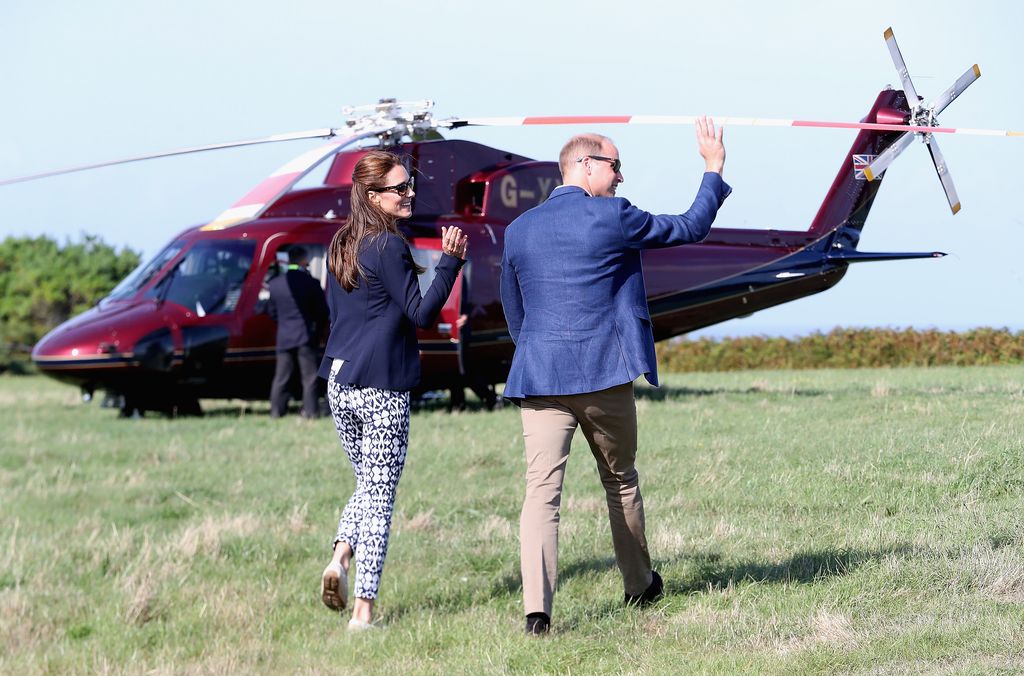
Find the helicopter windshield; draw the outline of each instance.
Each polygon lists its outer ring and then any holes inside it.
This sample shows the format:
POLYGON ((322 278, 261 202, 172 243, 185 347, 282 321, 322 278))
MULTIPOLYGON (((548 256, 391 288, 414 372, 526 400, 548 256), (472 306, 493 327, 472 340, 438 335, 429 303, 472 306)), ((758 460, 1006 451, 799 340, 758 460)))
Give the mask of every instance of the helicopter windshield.
POLYGON ((256 242, 241 240, 200 240, 185 255, 147 295, 162 301, 172 302, 194 311, 200 317, 210 314, 224 314, 233 312, 237 305, 243 288, 243 284, 251 266, 256 242))
POLYGON ((103 300, 108 301, 124 300, 133 295, 150 281, 156 273, 160 271, 163 267, 181 251, 184 245, 183 241, 177 241, 170 244, 153 258, 147 262, 142 263, 114 288, 103 300))

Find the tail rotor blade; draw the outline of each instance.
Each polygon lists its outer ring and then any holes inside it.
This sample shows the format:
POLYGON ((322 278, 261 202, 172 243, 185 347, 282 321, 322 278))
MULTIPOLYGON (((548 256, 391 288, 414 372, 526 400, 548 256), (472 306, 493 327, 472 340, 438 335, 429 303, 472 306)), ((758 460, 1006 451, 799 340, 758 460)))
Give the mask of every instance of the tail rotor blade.
POLYGON ((884 151, 869 165, 864 170, 865 178, 870 181, 875 179, 913 142, 915 134, 911 132, 905 132, 891 145, 884 151))
POLYGON ((980 77, 980 68, 975 64, 957 79, 955 83, 932 102, 930 106, 933 114, 937 116, 941 112, 970 85, 980 77))
POLYGON ((954 215, 962 208, 952 179, 950 175, 942 154, 934 137, 929 137, 927 141, 927 145, 933 161, 937 173, 951 209, 954 215))
POLYGON ((891 27, 886 29, 884 37, 905 93, 908 99, 908 103, 912 109, 918 106, 920 99, 912 82, 907 68, 896 41, 891 27))
POLYGON ((276 135, 254 139, 192 147, 128 157, 97 163, 68 167, 41 173, 0 180, 0 186, 104 167, 151 159, 237 147, 286 141, 316 138, 331 138, 340 134, 339 130, 327 128, 276 135))

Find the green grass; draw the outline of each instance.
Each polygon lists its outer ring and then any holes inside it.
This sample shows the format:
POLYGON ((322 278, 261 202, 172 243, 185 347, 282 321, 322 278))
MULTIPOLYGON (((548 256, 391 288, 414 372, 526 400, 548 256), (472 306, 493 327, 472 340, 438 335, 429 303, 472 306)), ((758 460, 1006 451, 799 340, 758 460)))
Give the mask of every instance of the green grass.
POLYGON ((639 389, 640 462, 652 555, 668 586, 668 598, 646 611, 623 608, 600 485, 586 444, 577 434, 564 496, 559 583, 552 636, 533 640, 522 635, 517 529, 524 471, 518 412, 416 413, 379 606, 382 632, 350 637, 341 619, 321 606, 317 588, 340 510, 354 483, 330 422, 270 421, 266 406, 205 401, 206 418, 117 420, 115 411, 77 403, 77 391, 34 376, 0 380, 0 673, 73 672, 561 672, 723 672, 1016 673, 1024 668, 1024 366, 890 370, 749 372, 669 376, 663 390, 639 389))

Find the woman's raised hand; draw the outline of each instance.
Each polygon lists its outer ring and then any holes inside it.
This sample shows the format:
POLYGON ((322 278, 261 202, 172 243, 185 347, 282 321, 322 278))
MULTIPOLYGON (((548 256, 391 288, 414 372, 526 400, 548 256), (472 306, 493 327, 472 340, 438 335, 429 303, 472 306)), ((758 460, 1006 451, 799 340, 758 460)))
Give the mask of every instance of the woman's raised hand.
POLYGON ((465 260, 468 244, 468 238, 458 226, 442 226, 442 250, 445 254, 465 260))

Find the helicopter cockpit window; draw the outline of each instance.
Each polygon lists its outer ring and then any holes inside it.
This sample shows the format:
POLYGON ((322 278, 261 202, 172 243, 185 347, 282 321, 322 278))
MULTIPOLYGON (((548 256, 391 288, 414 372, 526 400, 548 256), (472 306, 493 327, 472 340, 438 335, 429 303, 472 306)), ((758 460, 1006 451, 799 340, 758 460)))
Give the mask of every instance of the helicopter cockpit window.
POLYGON ((196 243, 181 260, 149 294, 159 299, 175 303, 194 311, 200 317, 210 314, 226 314, 234 311, 242 291, 245 278, 251 266, 255 247, 255 242, 239 240, 203 240, 196 243))
POLYGON ((181 251, 184 245, 180 240, 169 245, 149 261, 141 264, 114 288, 104 301, 123 300, 130 297, 143 287, 171 260, 181 251))

